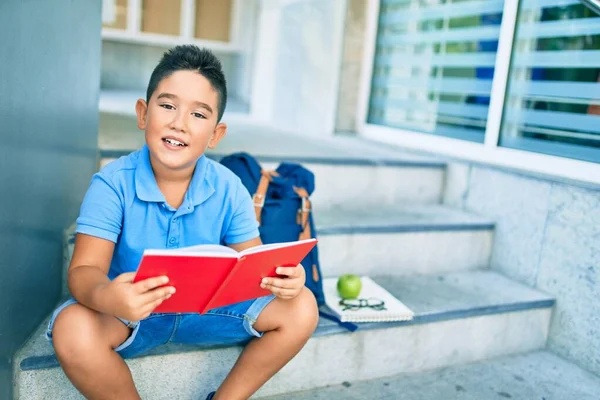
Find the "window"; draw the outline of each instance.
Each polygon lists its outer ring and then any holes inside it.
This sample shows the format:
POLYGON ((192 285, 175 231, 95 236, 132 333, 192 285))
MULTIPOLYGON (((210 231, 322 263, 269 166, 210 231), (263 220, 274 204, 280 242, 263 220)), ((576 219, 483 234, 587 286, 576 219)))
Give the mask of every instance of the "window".
POLYGON ((127 29, 128 0, 103 0, 103 27, 107 28, 111 28, 124 30, 127 29))
POLYGON ((103 8, 103 39, 107 40, 156 46, 172 46, 184 43, 194 44, 214 50, 235 53, 240 52, 240 32, 249 32, 252 28, 252 9, 257 5, 251 1, 233 0, 102 0, 103 8))
MULTIPOLYGON (((224 42, 230 42, 230 30, 232 11, 233 7, 232 0, 195 0, 193 15, 194 38, 202 40, 212 40, 224 42)), ((142 32, 153 33, 177 36, 182 35, 181 20, 182 12, 189 13, 188 9, 182 9, 182 0, 143 0, 142 5, 142 32)))
POLYGON ((446 136, 477 142, 483 142, 485 133, 504 0, 445 0, 433 1, 411 0, 381 0, 371 91, 367 121, 369 123, 446 136))
POLYGON ((510 75, 500 138, 501 146, 555 155, 588 161, 600 162, 600 17, 577 0, 521 0, 512 54, 510 75))
POLYGON ((168 2, 161 0, 142 0, 142 22, 141 31, 143 32, 177 36, 181 34, 180 20, 181 20, 181 0, 169 0, 168 2))
POLYGON ((221 0, 217 1, 211 0, 196 0, 195 19, 195 37, 198 39, 204 39, 228 42, 230 39, 230 34, 232 11, 232 0, 221 0))

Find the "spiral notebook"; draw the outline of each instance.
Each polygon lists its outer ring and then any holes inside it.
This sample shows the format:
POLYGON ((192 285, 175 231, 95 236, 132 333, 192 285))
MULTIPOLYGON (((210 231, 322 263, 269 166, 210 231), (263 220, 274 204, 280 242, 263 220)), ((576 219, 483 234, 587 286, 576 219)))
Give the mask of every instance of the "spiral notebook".
POLYGON ((326 304, 331 310, 343 322, 378 322, 401 321, 412 320, 414 313, 404 304, 370 278, 366 276, 361 276, 362 288, 359 299, 352 301, 346 301, 344 305, 340 305, 340 298, 337 292, 337 277, 323 279, 323 285, 326 304), (358 307, 361 303, 360 299, 362 299, 362 307, 358 307))

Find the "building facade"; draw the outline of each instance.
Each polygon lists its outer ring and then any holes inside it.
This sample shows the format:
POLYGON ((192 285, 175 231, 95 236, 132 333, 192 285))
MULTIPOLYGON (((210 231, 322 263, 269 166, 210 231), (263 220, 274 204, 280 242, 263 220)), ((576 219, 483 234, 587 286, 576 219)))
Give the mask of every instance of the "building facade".
POLYGON ((167 11, 150 10, 161 3, 144 0, 119 0, 114 4, 121 14, 103 31, 103 92, 143 89, 155 60, 167 45, 191 42, 214 49, 224 62, 233 100, 226 112, 311 137, 330 137, 340 133, 351 134, 433 156, 449 162, 444 203, 493 218, 498 222, 491 268, 555 296, 557 300, 549 343, 550 350, 599 375, 600 315, 600 248, 596 239, 600 231, 600 16, 579 0, 255 0, 212 2, 197 0, 179 0, 169 19, 153 20, 155 15, 168 15, 167 11), (133 76, 123 76, 124 63, 136 63, 126 66, 133 76), (220 26, 203 31, 201 24, 220 26), (135 62, 124 54, 140 55, 135 62))

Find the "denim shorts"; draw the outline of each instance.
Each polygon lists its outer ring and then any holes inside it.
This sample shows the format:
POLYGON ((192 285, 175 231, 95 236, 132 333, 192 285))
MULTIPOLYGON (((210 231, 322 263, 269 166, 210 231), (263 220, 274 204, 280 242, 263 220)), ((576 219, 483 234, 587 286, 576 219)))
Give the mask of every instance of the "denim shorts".
MULTIPOLYGON (((200 345, 225 345, 242 344, 255 337, 261 337, 262 333, 255 330, 253 326, 262 310, 276 297, 271 295, 211 310, 205 314, 191 313, 153 313, 144 320, 132 322, 119 318, 125 325, 132 329, 130 336, 119 346, 115 349, 124 359, 140 355, 158 346, 169 343, 176 343, 200 345)), ((73 299, 69 299, 57 308, 50 320, 46 334, 47 339, 51 341, 54 322, 59 313, 70 305, 78 303, 73 299)))

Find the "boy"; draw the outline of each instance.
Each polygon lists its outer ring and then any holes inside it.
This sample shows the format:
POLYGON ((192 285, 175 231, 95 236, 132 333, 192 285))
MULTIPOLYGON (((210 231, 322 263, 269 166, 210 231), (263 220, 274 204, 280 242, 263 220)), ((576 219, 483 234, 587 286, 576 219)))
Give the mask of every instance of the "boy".
POLYGON ((167 342, 190 343, 239 343, 251 340, 218 390, 209 394, 208 399, 247 399, 300 351, 315 329, 318 321, 318 311, 314 297, 304 285, 305 276, 303 267, 279 268, 277 272, 286 278, 265 278, 260 286, 270 289, 273 295, 213 310, 206 314, 152 314, 153 309, 175 293, 174 287, 166 285, 169 277, 158 277, 132 283, 143 250, 147 248, 175 248, 204 243, 223 243, 238 251, 261 244, 250 195, 237 177, 223 166, 207 159, 204 153, 207 147, 213 149, 226 134, 226 125, 220 121, 226 105, 226 84, 220 63, 211 52, 192 46, 178 46, 166 53, 152 73, 145 100, 139 99, 136 104, 138 127, 145 131, 145 147, 108 165, 94 176, 81 206, 74 252, 68 272, 68 286, 73 297, 55 311, 48 328, 48 337, 52 340, 59 362, 72 383, 88 399, 139 399, 131 374, 123 358, 138 355, 167 342))

